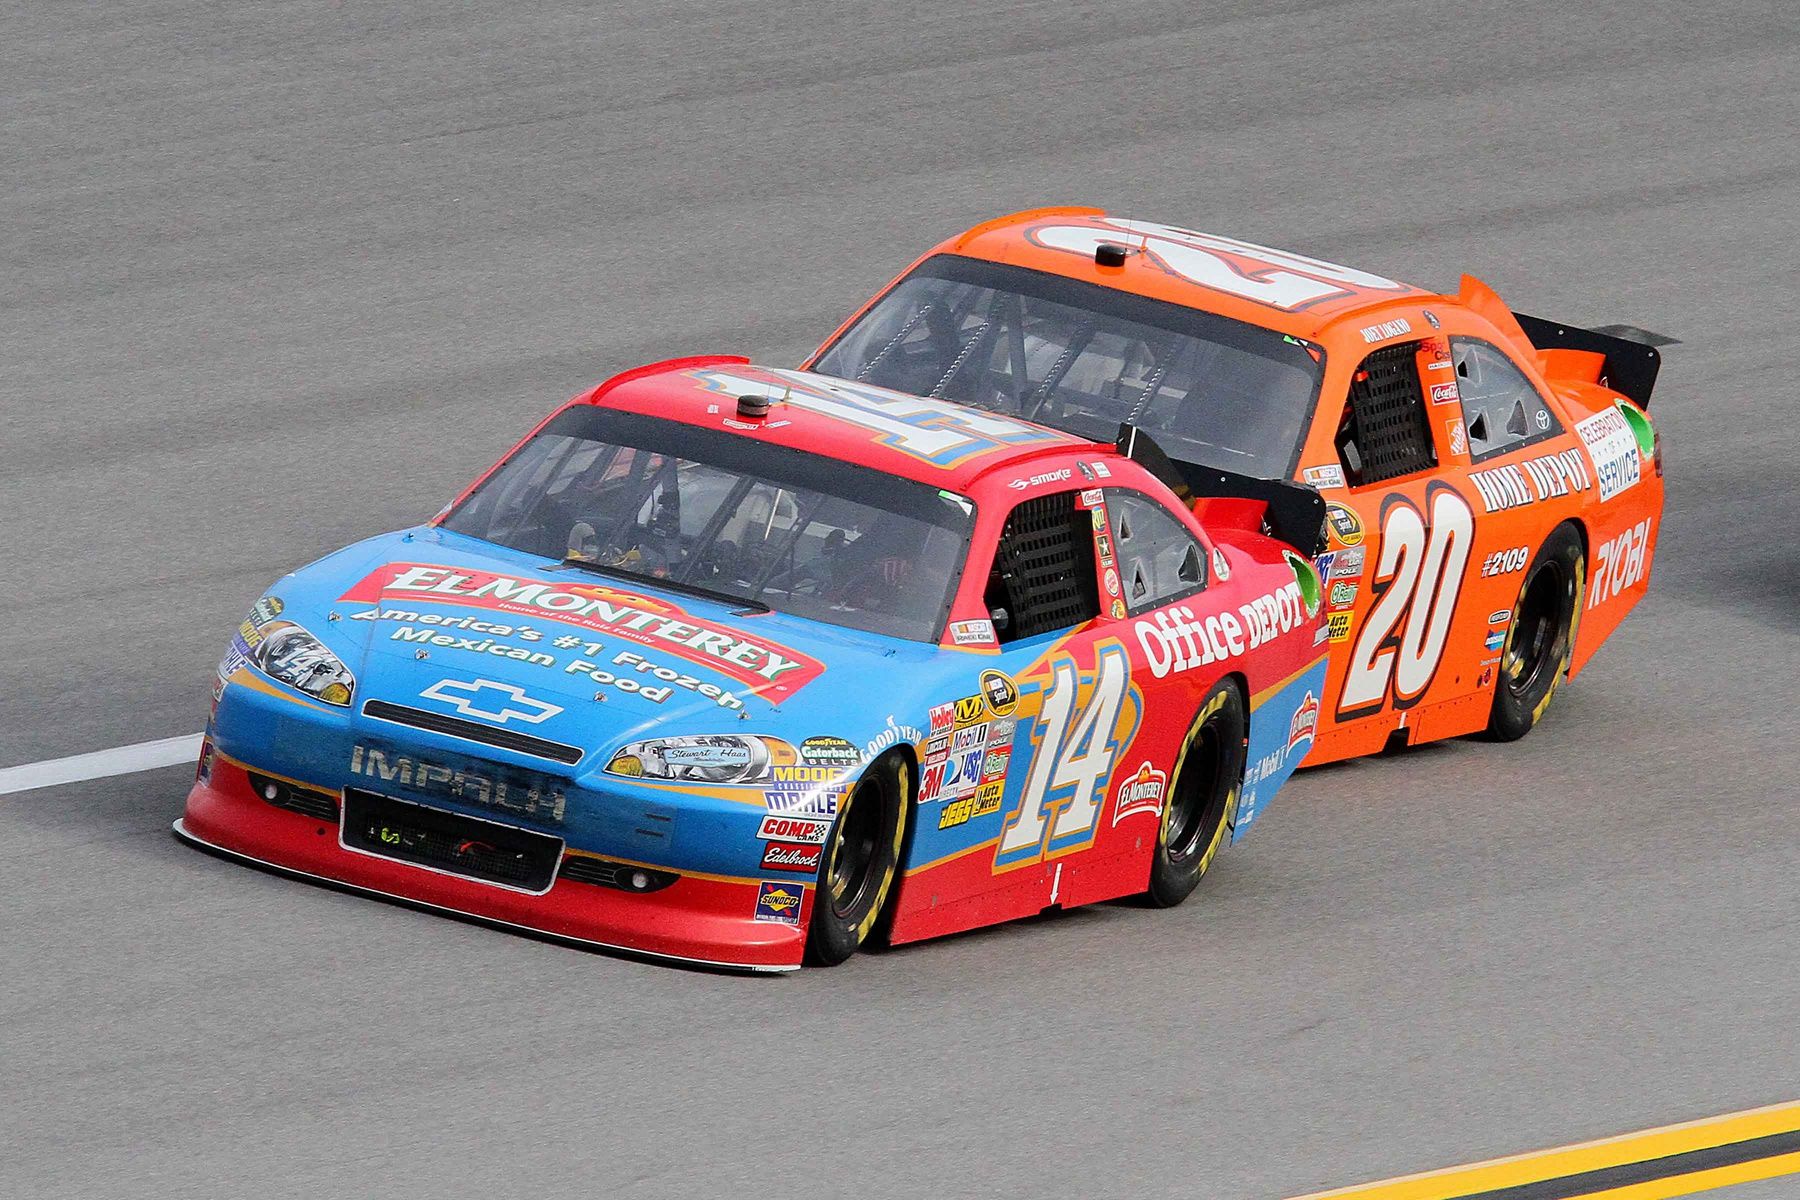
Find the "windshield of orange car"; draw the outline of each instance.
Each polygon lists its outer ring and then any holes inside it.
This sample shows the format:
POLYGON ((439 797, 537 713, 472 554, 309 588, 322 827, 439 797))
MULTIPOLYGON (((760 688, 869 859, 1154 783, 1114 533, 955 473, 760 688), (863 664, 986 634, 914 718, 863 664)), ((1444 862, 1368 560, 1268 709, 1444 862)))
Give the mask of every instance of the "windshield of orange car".
POLYGON ((1171 457, 1264 478, 1290 478, 1317 399, 1324 368, 1321 350, 1297 339, 1226 317, 1029 269, 943 254, 927 260, 892 288, 818 358, 813 370, 1027 418, 1099 441, 1113 442, 1123 421, 1149 432, 1171 457))
POLYGON ((582 405, 561 412, 447 515, 441 527, 536 555, 627 579, 631 577, 870 632, 925 642, 937 641, 966 556, 974 504, 961 496, 811 453, 682 423, 582 405))

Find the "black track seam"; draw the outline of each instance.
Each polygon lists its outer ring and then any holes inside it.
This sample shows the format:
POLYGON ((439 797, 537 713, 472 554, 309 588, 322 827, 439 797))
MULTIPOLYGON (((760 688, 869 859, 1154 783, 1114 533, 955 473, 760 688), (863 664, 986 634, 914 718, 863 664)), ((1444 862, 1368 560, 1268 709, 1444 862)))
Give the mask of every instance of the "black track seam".
POLYGON ((1746 1140, 1524 1184, 1473 1193, 1455 1193, 1444 1200, 1568 1200, 1606 1190, 1799 1152, 1800 1129, 1746 1140))

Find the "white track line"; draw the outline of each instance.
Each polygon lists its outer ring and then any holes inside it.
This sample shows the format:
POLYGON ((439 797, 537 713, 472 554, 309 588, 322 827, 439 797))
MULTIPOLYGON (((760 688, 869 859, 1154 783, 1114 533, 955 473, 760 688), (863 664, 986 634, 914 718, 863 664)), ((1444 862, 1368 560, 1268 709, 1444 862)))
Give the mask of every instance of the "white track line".
POLYGON ((123 775, 194 761, 197 757, 203 734, 193 734, 124 746, 57 759, 0 769, 0 796, 87 780, 123 775))

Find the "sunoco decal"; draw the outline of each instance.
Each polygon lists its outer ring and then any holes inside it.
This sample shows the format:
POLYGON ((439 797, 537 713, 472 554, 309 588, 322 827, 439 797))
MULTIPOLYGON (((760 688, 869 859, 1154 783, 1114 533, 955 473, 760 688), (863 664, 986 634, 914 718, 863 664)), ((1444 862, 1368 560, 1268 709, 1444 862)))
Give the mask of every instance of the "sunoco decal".
POLYGON ((373 603, 400 595, 435 604, 462 605, 560 621, 666 651, 711 668, 774 700, 790 696, 823 672, 824 664, 791 648, 743 635, 742 631, 692 615, 674 603, 604 585, 581 583, 560 584, 441 565, 394 563, 378 568, 341 595, 342 600, 373 603))

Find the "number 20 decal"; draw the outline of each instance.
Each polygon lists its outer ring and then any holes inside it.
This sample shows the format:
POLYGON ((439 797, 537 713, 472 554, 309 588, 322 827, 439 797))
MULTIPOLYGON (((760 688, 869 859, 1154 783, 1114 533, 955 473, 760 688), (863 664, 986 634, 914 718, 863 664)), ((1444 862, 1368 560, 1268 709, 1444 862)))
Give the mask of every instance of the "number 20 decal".
POLYGON ((1021 866, 1089 843, 1106 800, 1105 790, 1119 750, 1136 727, 1137 711, 1130 713, 1128 727, 1120 729, 1121 711, 1129 698, 1135 711, 1140 705, 1130 685, 1129 659, 1116 641, 1099 647, 1092 685, 1084 705, 1077 711, 1081 679, 1074 661, 1064 657, 1055 662, 1037 721, 1036 744, 1017 808, 1008 813, 996 853, 995 869, 1021 866))
POLYGON ((1440 665, 1473 540, 1473 516, 1469 505, 1455 490, 1441 483, 1428 487, 1429 531, 1417 507, 1403 496, 1392 496, 1383 507, 1380 551, 1372 578, 1375 602, 1357 636, 1338 702, 1340 720, 1377 713, 1391 695, 1393 708, 1406 709, 1420 701, 1440 665))

